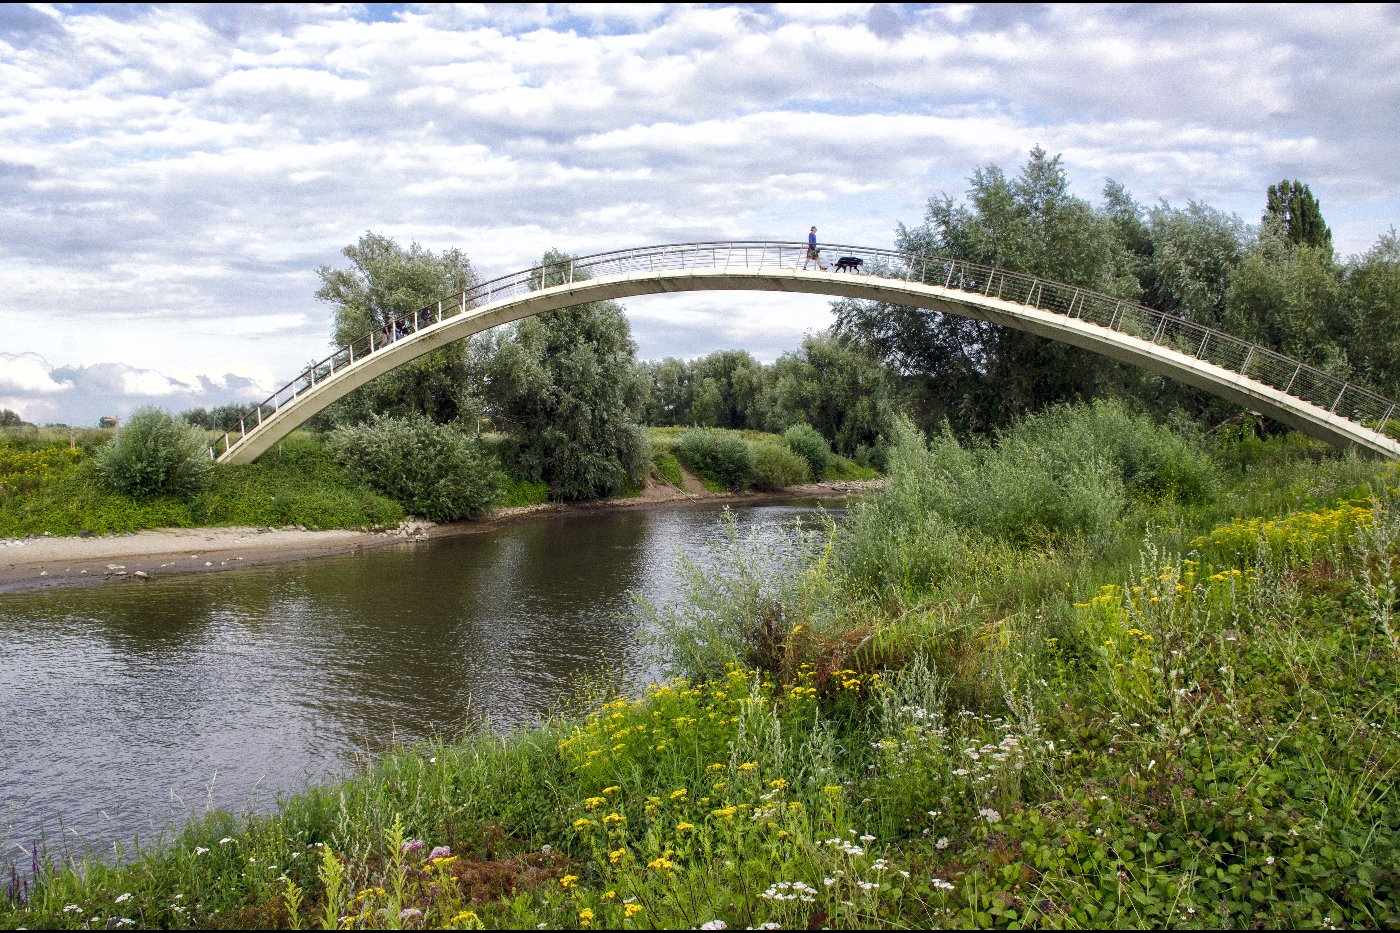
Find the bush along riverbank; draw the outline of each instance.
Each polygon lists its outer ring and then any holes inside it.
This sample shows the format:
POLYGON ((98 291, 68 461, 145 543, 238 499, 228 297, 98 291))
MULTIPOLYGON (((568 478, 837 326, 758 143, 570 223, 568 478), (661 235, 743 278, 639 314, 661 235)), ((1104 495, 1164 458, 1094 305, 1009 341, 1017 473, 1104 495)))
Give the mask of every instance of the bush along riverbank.
POLYGON ((22 927, 755 928, 1181 927, 1374 928, 1400 924, 1400 806, 1393 789, 1400 762, 1400 628, 1396 622, 1400 500, 1394 468, 1327 453, 1295 439, 1217 441, 1160 427, 1113 404, 1049 412, 1017 424, 987 446, 898 430, 885 488, 860 500, 842 525, 793 530, 790 564, 775 566, 774 549, 731 528, 716 569, 685 568, 686 598, 665 612, 641 606, 676 677, 638 697, 613 698, 529 730, 401 749, 339 783, 308 789, 261 817, 212 813, 170 838, 126 851, 118 861, 39 850, 13 867, 0 923, 22 927))
MULTIPOLYGON (((550 501, 549 484, 522 476, 504 436, 470 437, 457 428, 420 420, 384 419, 319 435, 295 432, 254 463, 236 466, 208 463, 199 433, 158 412, 146 412, 154 437, 136 439, 111 430, 64 431, 24 428, 0 430, 0 538, 45 535, 111 534, 158 528, 295 526, 316 530, 396 527, 406 516, 443 522, 488 515, 495 509, 537 505, 550 501)), ((710 492, 776 491, 814 481, 873 480, 879 473, 833 454, 818 433, 804 425, 789 431, 797 439, 759 432, 653 429, 647 434, 651 455, 643 476, 630 478, 618 492, 618 498, 639 498, 648 484, 685 489, 682 462, 710 492), (706 452, 719 447, 737 460, 727 464, 708 456, 677 457, 672 451, 693 436, 702 442, 692 448, 706 452)))

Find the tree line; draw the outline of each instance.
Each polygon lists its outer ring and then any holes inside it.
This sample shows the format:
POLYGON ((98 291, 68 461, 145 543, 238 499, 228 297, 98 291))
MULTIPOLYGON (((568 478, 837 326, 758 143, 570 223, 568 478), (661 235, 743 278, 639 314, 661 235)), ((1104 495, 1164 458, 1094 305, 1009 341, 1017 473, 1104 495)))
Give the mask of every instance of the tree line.
MULTIPOLYGON (((1220 419, 1236 413, 1234 407, 1196 390, 1086 351, 1004 327, 929 310, 869 301, 833 301, 834 323, 769 365, 736 348, 689 360, 638 361, 628 322, 617 302, 595 302, 538 316, 438 349, 360 388, 313 419, 312 427, 327 430, 386 418, 423 419, 480 434, 483 429, 504 433, 511 469, 525 480, 546 482, 556 498, 581 499, 612 494, 645 469, 641 424, 778 431, 809 424, 843 455, 877 466, 898 411, 923 427, 972 434, 996 430, 1021 415, 1059 403, 1106 397, 1129 398, 1160 412, 1178 408, 1199 419, 1220 419)), ((1258 225, 1201 203, 1141 205, 1120 183, 1106 180, 1099 206, 1072 194, 1060 159, 1037 147, 1014 176, 991 164, 974 170, 964 200, 945 193, 930 198, 921 225, 897 225, 897 247, 909 256, 934 255, 984 264, 1115 295, 1256 342, 1385 394, 1400 395, 1400 240, 1392 227, 1367 253, 1341 261, 1334 253, 1330 230, 1308 185, 1292 179, 1268 187, 1258 225)), ((479 280, 469 260, 459 249, 437 253, 368 232, 343 252, 347 267, 322 266, 317 297, 333 305, 332 340, 344 344, 479 280)), ((190 422, 225 431, 236 424, 241 405, 184 413, 190 422)), ((572 257, 552 249, 540 259, 536 288, 559 281, 572 257)))
MULTIPOLYGON (((935 255, 988 265, 1106 293, 1242 337, 1392 397, 1400 393, 1400 242, 1393 227, 1362 255, 1339 261, 1317 199, 1304 182, 1286 180, 1269 187, 1257 226, 1202 203, 1141 205, 1119 182, 1106 181, 1100 206, 1071 194, 1061 160, 1036 147, 1014 178, 992 164, 975 170, 964 202, 946 193, 929 199, 922 225, 897 227, 897 247, 910 255, 935 255)), ((926 425, 947 419, 957 430, 980 431, 997 428, 1019 415, 1061 402, 1108 396, 1133 397, 1160 408, 1182 408, 1199 417, 1219 418, 1233 409, 1211 396, 1095 354, 1001 326, 925 310, 874 302, 846 300, 834 303, 836 336, 851 341, 899 372, 900 395, 926 425)))

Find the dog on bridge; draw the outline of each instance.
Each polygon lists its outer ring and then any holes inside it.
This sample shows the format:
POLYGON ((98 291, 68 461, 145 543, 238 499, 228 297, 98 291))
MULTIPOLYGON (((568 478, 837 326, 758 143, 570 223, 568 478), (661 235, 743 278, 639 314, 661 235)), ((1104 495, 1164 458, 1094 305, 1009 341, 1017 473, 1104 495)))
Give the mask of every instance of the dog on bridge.
POLYGON ((851 273, 858 273, 862 270, 863 260, 857 257, 851 256, 842 256, 837 261, 835 265, 835 272, 840 272, 845 271, 851 273))

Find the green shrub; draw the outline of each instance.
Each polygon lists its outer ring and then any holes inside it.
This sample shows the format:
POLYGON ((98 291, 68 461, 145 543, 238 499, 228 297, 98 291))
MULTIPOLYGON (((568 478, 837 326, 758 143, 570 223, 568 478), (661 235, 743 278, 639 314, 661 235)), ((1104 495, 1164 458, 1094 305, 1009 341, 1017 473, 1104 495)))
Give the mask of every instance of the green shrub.
POLYGON ((782 435, 783 442, 795 453, 800 456, 808 463, 811 476, 817 479, 823 479, 832 456, 832 451, 826 439, 817 431, 808 424, 800 423, 787 428, 782 435))
POLYGON ((727 489, 745 489, 753 483, 755 470, 755 455, 752 447, 740 437, 730 432, 707 429, 693 429, 686 432, 672 450, 680 462, 703 478, 727 489))
POLYGON ((754 487, 765 490, 775 490, 807 482, 812 478, 807 461, 788 447, 776 444, 759 444, 755 451, 754 487))
POLYGON ((328 437, 328 448, 345 467, 377 491, 400 502, 412 514, 435 521, 455 520, 484 512, 494 504, 500 492, 502 482, 493 457, 480 444, 452 426, 436 424, 424 418, 404 419, 378 417, 370 423, 339 428, 328 437))
POLYGON ((1129 493, 1140 498, 1195 502, 1214 494, 1216 482, 1213 475, 1217 467, 1208 453, 1205 439, 1194 425, 1163 426, 1144 414, 1135 413, 1118 400, 1101 400, 1090 405, 1058 406, 1018 421, 997 437, 997 446, 1004 457, 1037 459, 1052 469, 1066 470, 1087 456, 1101 457, 1121 480, 1129 493))
POLYGON ((189 497, 209 484, 213 470, 213 462, 202 432, 154 408, 142 408, 133 413, 111 441, 93 453, 94 466, 105 483, 114 490, 138 499, 147 499, 166 493, 189 497))

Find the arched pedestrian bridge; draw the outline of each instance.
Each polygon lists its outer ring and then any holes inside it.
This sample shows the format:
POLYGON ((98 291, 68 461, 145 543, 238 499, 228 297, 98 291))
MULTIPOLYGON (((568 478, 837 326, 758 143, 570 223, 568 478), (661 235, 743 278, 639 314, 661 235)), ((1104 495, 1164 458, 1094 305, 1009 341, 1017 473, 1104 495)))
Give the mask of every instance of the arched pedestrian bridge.
POLYGON ((380 375, 448 343, 523 318, 587 302, 669 292, 709 290, 778 291, 882 301, 983 320, 1078 346, 1161 374, 1240 404, 1338 446, 1356 446, 1388 458, 1400 458, 1400 443, 1377 430, 1397 412, 1392 401, 1269 350, 1209 328, 1100 293, 960 261, 852 246, 822 246, 827 270, 805 269, 806 243, 724 242, 655 246, 597 254, 494 279, 408 315, 340 349, 302 373, 244 416, 238 431, 223 435, 211 451, 220 462, 249 463, 320 410, 380 375), (835 270, 842 256, 861 260, 858 270, 835 270))

